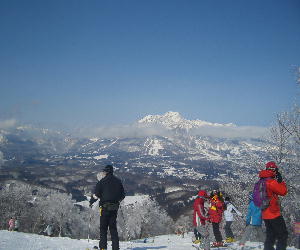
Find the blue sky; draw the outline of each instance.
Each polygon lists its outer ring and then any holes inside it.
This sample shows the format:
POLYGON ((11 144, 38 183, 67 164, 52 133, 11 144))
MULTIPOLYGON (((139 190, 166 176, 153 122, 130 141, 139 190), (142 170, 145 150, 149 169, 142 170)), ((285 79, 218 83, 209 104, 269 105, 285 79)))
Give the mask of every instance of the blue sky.
POLYGON ((122 0, 118 1, 94 0, 84 1, 72 0, 35 0, 2 0, 0 6, 0 120, 10 119, 41 124, 54 124, 71 126, 124 124, 131 123, 149 114, 162 114, 170 110, 179 112, 187 119, 198 119, 221 123, 234 123, 240 125, 267 126, 273 121, 276 113, 287 110, 293 105, 299 96, 295 73, 300 64, 300 1, 296 0, 249 1, 233 0, 206 1, 202 0, 122 0))

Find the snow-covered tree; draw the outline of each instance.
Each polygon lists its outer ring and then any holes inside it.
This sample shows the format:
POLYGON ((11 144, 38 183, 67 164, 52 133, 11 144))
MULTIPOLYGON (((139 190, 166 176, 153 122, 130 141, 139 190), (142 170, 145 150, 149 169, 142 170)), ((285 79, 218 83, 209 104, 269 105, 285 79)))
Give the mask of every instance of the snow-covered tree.
POLYGON ((118 216, 118 226, 121 238, 128 240, 138 238, 147 237, 171 232, 173 225, 173 221, 162 208, 161 209, 156 201, 149 197, 141 201, 137 201, 131 204, 121 205, 118 216))

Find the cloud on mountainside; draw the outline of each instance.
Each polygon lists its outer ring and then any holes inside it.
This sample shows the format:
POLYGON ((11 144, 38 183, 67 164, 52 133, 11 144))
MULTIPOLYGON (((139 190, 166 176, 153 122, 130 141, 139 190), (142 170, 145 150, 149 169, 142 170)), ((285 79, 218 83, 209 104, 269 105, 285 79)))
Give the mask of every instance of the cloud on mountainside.
MULTIPOLYGON (((143 127, 138 124, 134 124, 130 125, 122 125, 106 127, 89 128, 81 129, 78 133, 79 135, 91 137, 92 136, 104 138, 109 138, 113 137, 126 138, 124 137, 133 138, 139 138, 147 136, 171 136, 174 132, 163 127, 158 125, 149 126, 143 127)), ((258 138, 262 137, 268 133, 268 128, 264 127, 248 126, 220 126, 216 127, 212 126, 203 126, 196 129, 191 129, 188 133, 192 135, 207 136, 223 138, 258 138)))
POLYGON ((224 138, 259 138, 265 136, 268 132, 269 128, 265 127, 251 126, 224 126, 218 127, 206 126, 200 127, 202 128, 191 130, 191 134, 195 135, 208 136, 224 138))
POLYGON ((8 119, 4 120, 0 120, 0 129, 8 129, 12 128, 16 126, 17 122, 15 119, 8 119))
MULTIPOLYGON (((94 137, 109 138, 115 137, 124 138, 126 137, 131 138, 140 138, 148 136, 163 136, 167 137, 171 136, 174 132, 166 128, 159 124, 152 124, 142 125, 138 123, 134 123, 129 125, 118 125, 103 127, 96 127, 82 128, 75 131, 77 136, 91 137, 96 136, 94 137)), ((208 136, 220 138, 259 138, 265 136, 268 132, 269 128, 265 127, 249 126, 218 126, 206 125, 198 128, 190 129, 189 132, 190 135, 208 136)), ((18 125, 16 119, 7 119, 5 120, 0 120, 0 129, 10 129, 14 128, 18 125)), ((27 133, 36 133, 38 132, 28 130, 27 133)))
POLYGON ((141 138, 147 136, 151 136, 155 135, 160 136, 169 136, 173 133, 172 132, 160 126, 156 126, 142 127, 138 126, 138 124, 134 124, 130 125, 118 125, 107 127, 106 127, 84 128, 79 130, 78 135, 91 137, 92 136, 104 138, 110 138, 115 137, 124 138, 128 137, 129 138, 141 138))

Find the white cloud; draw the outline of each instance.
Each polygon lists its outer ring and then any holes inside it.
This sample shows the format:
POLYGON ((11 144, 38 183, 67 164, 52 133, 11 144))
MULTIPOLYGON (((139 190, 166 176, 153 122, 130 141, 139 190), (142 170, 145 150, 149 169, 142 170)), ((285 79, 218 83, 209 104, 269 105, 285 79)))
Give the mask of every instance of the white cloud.
MULTIPOLYGON (((79 135, 91 137, 93 136, 103 138, 110 138, 114 137, 125 138, 125 137, 132 138, 139 138, 149 136, 171 136, 174 132, 159 125, 155 125, 141 126, 138 124, 134 124, 130 125, 121 125, 108 127, 86 128, 80 130, 79 135)), ((192 135, 209 136, 213 137, 226 138, 259 138, 264 136, 268 133, 268 128, 264 127, 248 126, 217 126, 203 126, 200 128, 192 129, 188 132, 192 135)))
POLYGON ((0 120, 0 129, 8 129, 16 126, 17 121, 14 119, 8 119, 6 120, 0 120))
POLYGON ((87 128, 81 129, 78 133, 83 136, 87 136, 91 137, 92 136, 104 138, 110 138, 115 137, 124 138, 128 137, 129 138, 140 138, 142 137, 155 135, 162 136, 166 136, 171 135, 171 131, 168 130, 160 126, 154 126, 142 127, 137 124, 134 124, 130 125, 121 125, 106 127, 87 128))
POLYGON ((269 128, 265 127, 251 126, 226 126, 218 127, 206 126, 201 127, 201 128, 191 131, 192 134, 197 135, 208 136, 226 138, 240 138, 238 137, 247 138, 259 138, 265 136, 268 132, 269 128))

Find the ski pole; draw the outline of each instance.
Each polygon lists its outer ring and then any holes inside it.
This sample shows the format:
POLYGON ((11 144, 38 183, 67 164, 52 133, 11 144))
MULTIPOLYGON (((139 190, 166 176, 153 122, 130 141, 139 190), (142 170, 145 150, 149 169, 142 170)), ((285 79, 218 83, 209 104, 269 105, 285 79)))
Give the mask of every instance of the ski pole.
POLYGON ((89 217, 88 230, 88 243, 89 241, 90 236, 90 232, 91 218, 92 216, 90 215, 92 215, 90 211, 89 217))

